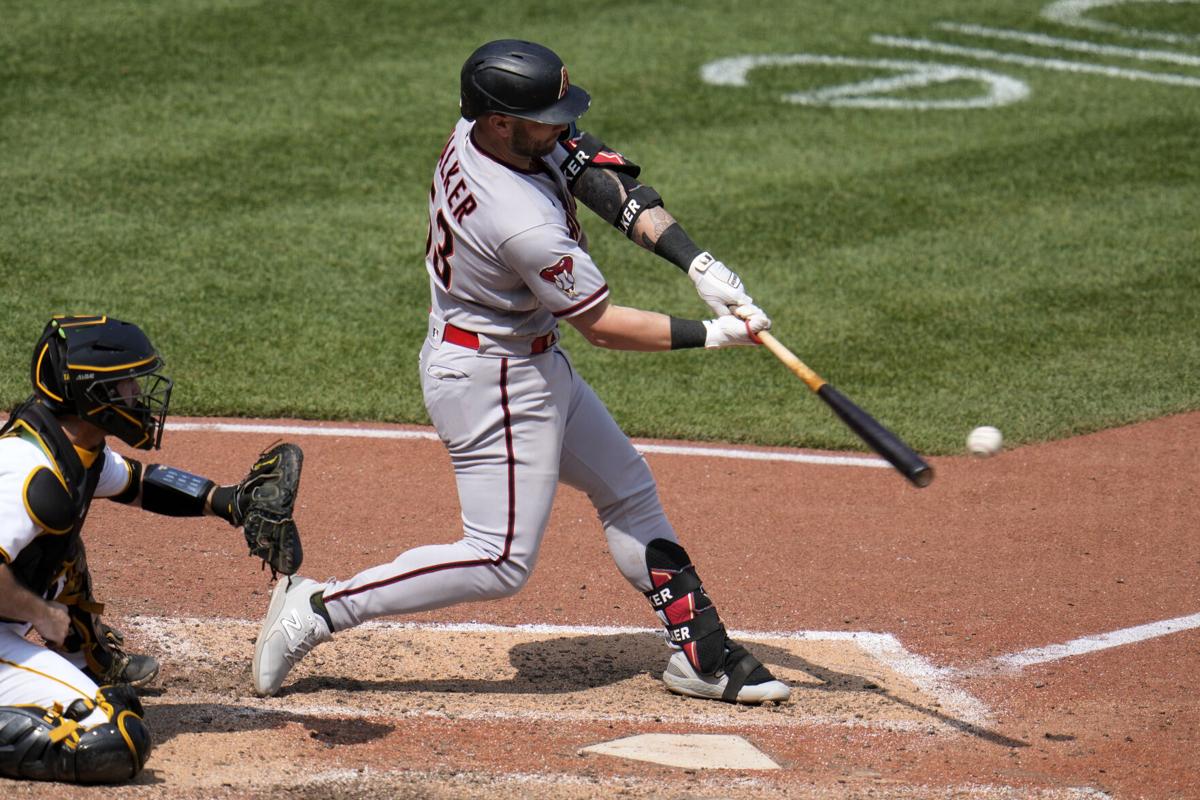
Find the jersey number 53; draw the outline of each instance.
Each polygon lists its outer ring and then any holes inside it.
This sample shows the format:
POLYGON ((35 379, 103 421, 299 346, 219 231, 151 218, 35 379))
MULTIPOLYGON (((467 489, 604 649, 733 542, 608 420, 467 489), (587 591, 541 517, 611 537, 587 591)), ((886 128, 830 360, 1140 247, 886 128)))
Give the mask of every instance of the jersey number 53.
POLYGON ((454 252, 454 238, 453 233, 441 209, 439 209, 430 224, 427 235, 426 250, 427 258, 432 266, 433 271, 446 289, 450 288, 452 268, 450 259, 454 252), (437 235, 433 234, 435 223, 437 228, 437 235))

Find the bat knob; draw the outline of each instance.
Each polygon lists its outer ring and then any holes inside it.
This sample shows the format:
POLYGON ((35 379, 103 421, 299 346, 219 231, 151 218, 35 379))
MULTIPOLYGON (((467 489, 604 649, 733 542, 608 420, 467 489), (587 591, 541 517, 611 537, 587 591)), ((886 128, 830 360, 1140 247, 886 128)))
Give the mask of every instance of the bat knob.
POLYGON ((910 480, 916 487, 921 488, 926 487, 932 483, 934 476, 934 472, 931 466, 926 465, 916 470, 908 476, 910 480))

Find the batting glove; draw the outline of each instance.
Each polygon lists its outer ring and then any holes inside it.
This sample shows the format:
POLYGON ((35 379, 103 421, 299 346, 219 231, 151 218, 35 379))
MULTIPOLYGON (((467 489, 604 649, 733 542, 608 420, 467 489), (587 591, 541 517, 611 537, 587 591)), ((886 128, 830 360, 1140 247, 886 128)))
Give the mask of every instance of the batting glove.
POLYGON ((719 317, 730 316, 737 307, 753 305, 753 300, 744 290, 744 286, 739 276, 720 261, 716 260, 710 253, 704 252, 694 259, 688 269, 688 274, 693 282, 700 297, 719 317))
POLYGON ((708 349, 759 344, 758 333, 767 330, 771 327, 771 320, 759 309, 750 305, 757 312, 743 319, 731 314, 703 322, 706 329, 705 347, 708 349))

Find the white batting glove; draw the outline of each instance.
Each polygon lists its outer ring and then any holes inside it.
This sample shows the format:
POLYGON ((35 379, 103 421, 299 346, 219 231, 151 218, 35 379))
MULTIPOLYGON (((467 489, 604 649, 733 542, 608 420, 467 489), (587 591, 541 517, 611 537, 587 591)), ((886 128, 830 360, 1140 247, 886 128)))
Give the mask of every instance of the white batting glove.
POLYGON ((753 305, 753 300, 744 290, 744 286, 739 276, 707 252, 703 252, 694 259, 688 269, 688 275, 692 280, 701 299, 720 317, 731 315, 737 307, 753 305))
POLYGON ((708 349, 759 344, 756 334, 769 329, 772 321, 759 309, 753 306, 747 306, 755 309, 755 313, 744 319, 731 314, 702 322, 706 329, 705 347, 708 349))

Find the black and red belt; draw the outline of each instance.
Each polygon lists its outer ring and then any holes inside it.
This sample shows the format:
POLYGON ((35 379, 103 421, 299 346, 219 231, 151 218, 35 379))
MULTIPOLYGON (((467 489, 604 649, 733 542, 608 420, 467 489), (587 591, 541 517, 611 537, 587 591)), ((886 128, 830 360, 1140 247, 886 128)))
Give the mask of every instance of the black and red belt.
MULTIPOLYGON (((443 340, 452 344, 476 350, 480 347, 479 335, 475 332, 462 329, 448 323, 444 323, 444 331, 443 340)), ((530 340, 530 354, 539 354, 547 351, 554 345, 557 340, 556 332, 551 332, 530 340)))

